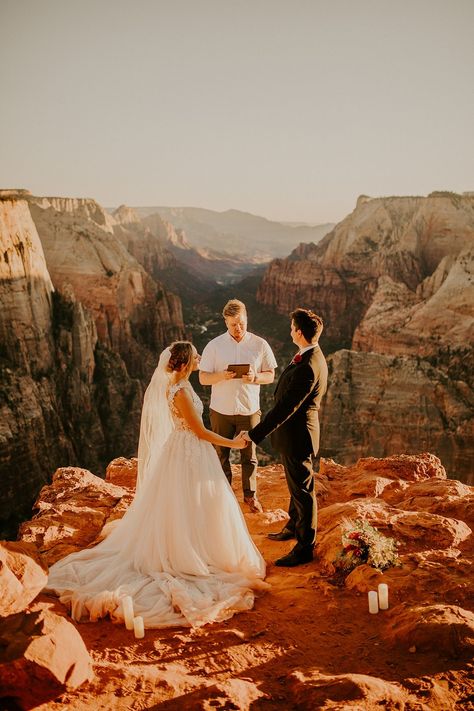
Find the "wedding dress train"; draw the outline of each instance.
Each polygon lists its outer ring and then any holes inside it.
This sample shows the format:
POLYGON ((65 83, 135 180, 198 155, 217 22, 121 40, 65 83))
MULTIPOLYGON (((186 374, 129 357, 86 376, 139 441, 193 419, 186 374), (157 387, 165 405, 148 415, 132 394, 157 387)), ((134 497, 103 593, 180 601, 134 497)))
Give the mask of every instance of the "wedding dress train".
POLYGON ((187 379, 169 388, 166 398, 173 427, 163 446, 154 448, 152 440, 147 451, 147 475, 138 487, 135 497, 128 510, 106 539, 94 547, 70 555, 51 566, 46 590, 54 592, 70 608, 73 619, 94 621, 109 614, 114 621, 123 621, 121 599, 129 594, 133 599, 134 614, 143 616, 145 627, 153 628, 185 625, 195 627, 229 618, 236 612, 249 609, 254 605, 254 589, 265 589, 265 563, 250 536, 242 513, 212 445, 196 436, 179 416, 173 404, 175 394, 181 388, 187 388, 197 411, 202 415, 202 404, 187 379))

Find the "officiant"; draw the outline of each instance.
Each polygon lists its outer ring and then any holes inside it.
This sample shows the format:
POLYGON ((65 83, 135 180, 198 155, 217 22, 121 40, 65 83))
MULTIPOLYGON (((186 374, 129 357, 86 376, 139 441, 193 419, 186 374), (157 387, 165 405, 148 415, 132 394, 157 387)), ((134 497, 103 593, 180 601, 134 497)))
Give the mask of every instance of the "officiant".
MULTIPOLYGON (((227 331, 209 342, 203 350, 200 365, 199 378, 201 385, 211 385, 210 418, 212 430, 222 436, 232 438, 237 433, 251 429, 260 422, 260 386, 273 383, 277 361, 267 341, 247 330, 247 311, 244 303, 234 298, 226 303, 222 313, 227 331)), ((256 446, 252 441, 247 448, 240 450, 242 474, 242 485, 244 501, 253 513, 263 510, 257 495, 257 465, 256 446)), ((216 446, 221 465, 230 484, 233 480, 229 457, 230 449, 216 446)))

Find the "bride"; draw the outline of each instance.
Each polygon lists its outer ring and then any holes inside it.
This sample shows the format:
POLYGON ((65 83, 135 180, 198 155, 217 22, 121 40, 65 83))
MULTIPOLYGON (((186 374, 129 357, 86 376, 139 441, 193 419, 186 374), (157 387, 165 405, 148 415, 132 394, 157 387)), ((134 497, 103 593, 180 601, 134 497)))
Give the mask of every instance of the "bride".
POLYGON ((122 599, 130 594, 134 604, 134 614, 143 616, 145 627, 191 626, 198 627, 210 622, 221 621, 253 606, 255 589, 265 589, 265 563, 250 536, 242 513, 212 445, 242 448, 247 444, 243 438, 226 439, 205 428, 202 421, 203 406, 189 382, 190 373, 198 368, 199 356, 191 342, 175 342, 162 353, 144 399, 139 442, 137 491, 129 509, 105 539, 94 547, 70 554, 51 567, 46 589, 58 595, 76 621, 96 620, 109 614, 114 621, 123 621, 122 599))

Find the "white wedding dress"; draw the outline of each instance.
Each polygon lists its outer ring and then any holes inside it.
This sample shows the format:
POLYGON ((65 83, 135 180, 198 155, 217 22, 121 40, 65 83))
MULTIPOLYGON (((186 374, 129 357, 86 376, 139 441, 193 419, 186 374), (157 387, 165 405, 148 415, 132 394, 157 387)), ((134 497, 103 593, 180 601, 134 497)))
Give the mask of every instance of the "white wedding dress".
MULTIPOLYGON (((264 560, 250 537, 242 512, 221 467, 215 450, 209 442, 199 439, 179 416, 174 406, 174 397, 180 388, 187 388, 196 409, 202 417, 202 403, 186 379, 166 389, 165 409, 169 407, 171 432, 162 446, 153 447, 153 439, 149 443, 146 478, 140 478, 135 498, 124 516, 106 538, 94 547, 71 554, 54 564, 49 571, 47 590, 55 593, 70 609, 73 619, 79 621, 96 620, 108 614, 115 621, 123 621, 121 598, 132 596, 135 615, 143 617, 145 627, 199 626, 231 617, 234 613, 253 608, 255 589, 266 589, 264 560)), ((156 413, 156 398, 150 414, 156 413)))

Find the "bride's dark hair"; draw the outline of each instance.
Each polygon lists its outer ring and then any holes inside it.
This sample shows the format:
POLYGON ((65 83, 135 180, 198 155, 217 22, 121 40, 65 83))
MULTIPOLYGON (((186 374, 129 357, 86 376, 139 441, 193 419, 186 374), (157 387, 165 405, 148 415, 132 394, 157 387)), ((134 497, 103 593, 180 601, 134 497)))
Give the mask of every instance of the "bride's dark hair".
POLYGON ((185 371, 185 375, 187 376, 192 372, 193 366, 193 359, 194 355, 193 346, 189 341, 178 341, 173 343, 169 346, 170 352, 170 358, 167 367, 167 371, 171 373, 180 370, 183 365, 186 366, 185 371))

